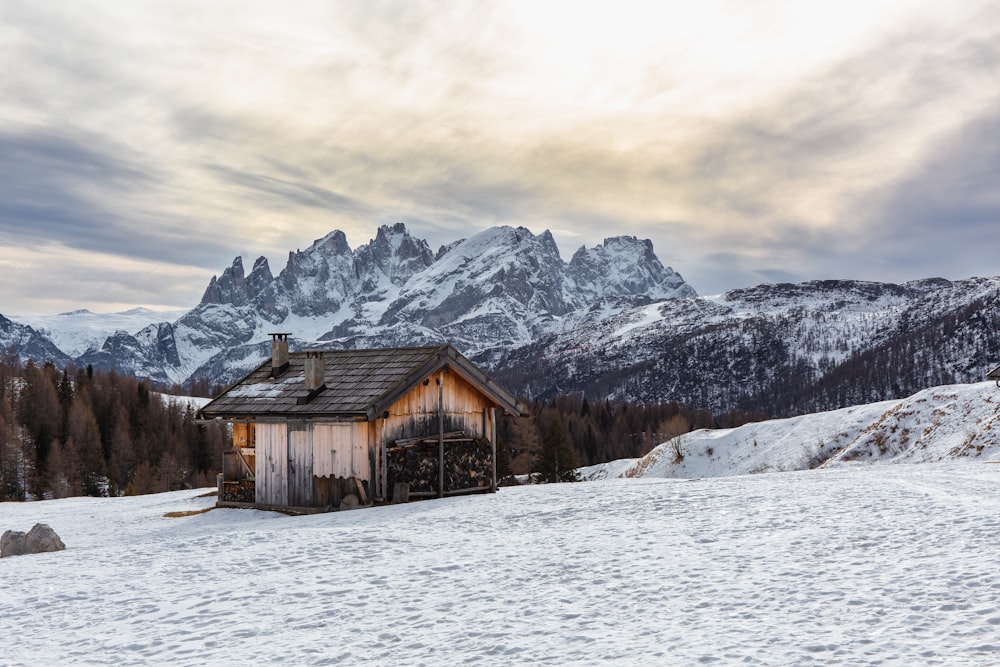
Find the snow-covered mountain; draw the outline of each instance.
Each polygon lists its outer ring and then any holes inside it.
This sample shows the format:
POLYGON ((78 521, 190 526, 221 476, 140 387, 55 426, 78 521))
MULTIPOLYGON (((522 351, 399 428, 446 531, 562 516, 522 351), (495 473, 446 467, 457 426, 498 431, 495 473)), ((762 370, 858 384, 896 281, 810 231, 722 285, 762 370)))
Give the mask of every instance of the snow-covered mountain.
POLYGON ((50 360, 57 364, 66 364, 72 359, 63 352, 45 335, 37 331, 29 325, 14 321, 0 315, 0 354, 10 357, 18 357, 27 359, 50 360))
POLYGON ((993 381, 928 388, 901 400, 884 401, 788 418, 749 423, 737 428, 693 431, 661 444, 640 459, 622 460, 583 469, 585 478, 628 477, 702 478, 840 467, 856 463, 931 463, 955 461, 979 461, 1000 462, 1000 390, 993 381))
POLYGON ((38 333, 46 337, 65 354, 75 358, 88 352, 101 349, 105 341, 118 332, 134 332, 142 329, 152 322, 167 320, 171 321, 181 316, 186 311, 156 311, 144 308, 137 308, 116 313, 94 313, 85 309, 76 310, 55 315, 11 316, 15 320, 31 327, 38 333))
POLYGON ((285 268, 274 277, 265 258, 258 258, 247 275, 240 257, 210 281, 198 306, 175 319, 133 328, 118 326, 98 346, 82 325, 55 317, 34 321, 50 335, 34 330, 39 340, 62 341, 64 357, 97 367, 111 367, 166 383, 182 383, 205 377, 217 382, 232 381, 269 354, 269 332, 290 332, 295 346, 370 347, 448 342, 484 363, 506 351, 577 324, 600 302, 601 312, 616 313, 641 302, 696 295, 677 273, 659 263, 649 241, 626 236, 611 238, 595 248, 580 248, 569 262, 563 261, 549 231, 536 235, 524 228, 495 227, 432 252, 427 243, 412 236, 403 224, 381 227, 369 243, 352 250, 342 232, 333 231, 304 250, 290 252, 285 268))
POLYGON ((101 317, 80 313, 28 321, 0 320, 0 346, 24 358, 110 367, 168 384, 205 380, 220 384, 234 380, 269 355, 269 332, 291 332, 293 346, 342 348, 451 343, 521 396, 541 398, 578 391, 592 397, 643 401, 672 400, 717 412, 742 411, 768 416, 789 416, 905 396, 926 387, 979 380, 1000 358, 1000 278, 928 279, 901 284, 845 280, 763 285, 702 297, 656 257, 650 242, 630 237, 614 237, 593 248, 582 248, 564 262, 550 233, 534 234, 525 228, 497 227, 433 250, 401 224, 381 227, 372 241, 352 250, 343 233, 335 230, 303 250, 292 251, 277 277, 262 256, 247 274, 241 257, 210 281, 199 304, 177 318, 128 326, 120 318, 143 318, 147 313, 126 314, 99 323, 101 317))
POLYGON ((901 397, 925 387, 980 380, 1000 359, 1000 278, 974 278, 954 282, 941 279, 922 280, 901 285, 844 280, 756 286, 707 297, 686 297, 646 303, 615 312, 604 311, 599 302, 577 320, 577 325, 543 337, 496 360, 496 376, 521 394, 540 397, 569 392, 639 401, 673 400, 722 412, 733 410, 755 411, 770 416, 784 416, 901 397))

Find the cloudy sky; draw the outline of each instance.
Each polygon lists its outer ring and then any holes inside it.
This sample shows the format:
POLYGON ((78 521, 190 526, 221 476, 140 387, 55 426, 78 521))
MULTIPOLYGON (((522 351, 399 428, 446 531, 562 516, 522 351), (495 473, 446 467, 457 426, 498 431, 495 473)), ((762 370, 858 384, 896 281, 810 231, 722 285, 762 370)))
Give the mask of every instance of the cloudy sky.
POLYGON ((897 282, 931 276, 959 278, 1000 273, 1000 0, 816 0, 485 1, 98 1, 50 2, 3 0, 0 17, 0 314, 54 313, 83 306, 102 313, 134 307, 189 308, 196 304, 209 279, 239 256, 267 256, 276 274, 289 253, 338 228, 354 247, 371 239, 380 224, 402 222, 434 247, 501 223, 552 231, 566 260, 576 248, 622 233, 652 239, 658 256, 704 295, 765 282, 847 277, 897 282))

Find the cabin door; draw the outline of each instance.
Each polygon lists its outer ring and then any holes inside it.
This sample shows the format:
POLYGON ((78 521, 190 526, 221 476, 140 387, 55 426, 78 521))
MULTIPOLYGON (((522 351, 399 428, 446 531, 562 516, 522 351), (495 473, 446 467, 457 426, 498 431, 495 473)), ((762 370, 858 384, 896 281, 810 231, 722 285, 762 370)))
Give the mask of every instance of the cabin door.
POLYGON ((289 424, 288 460, 288 505, 304 507, 313 505, 313 457, 312 430, 309 424, 289 424))
POLYGON ((256 481, 256 502, 265 505, 287 505, 288 474, 288 431, 284 423, 258 423, 256 427, 256 461, 255 465, 256 481))

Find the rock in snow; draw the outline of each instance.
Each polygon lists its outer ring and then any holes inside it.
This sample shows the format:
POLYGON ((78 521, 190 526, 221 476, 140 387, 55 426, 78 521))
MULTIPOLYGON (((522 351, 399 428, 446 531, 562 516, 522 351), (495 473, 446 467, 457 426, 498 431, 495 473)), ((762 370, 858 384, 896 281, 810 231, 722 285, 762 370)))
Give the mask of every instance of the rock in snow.
POLYGON ((65 545, 52 528, 46 524, 38 523, 27 533, 9 530, 4 532, 0 540, 0 557, 16 556, 65 550, 65 545))

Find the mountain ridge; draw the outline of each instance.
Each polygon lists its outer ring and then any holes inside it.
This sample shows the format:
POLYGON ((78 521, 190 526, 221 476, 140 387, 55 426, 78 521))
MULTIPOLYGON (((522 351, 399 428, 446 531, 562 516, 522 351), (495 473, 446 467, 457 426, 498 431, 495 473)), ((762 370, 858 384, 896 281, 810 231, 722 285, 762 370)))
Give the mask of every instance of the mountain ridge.
MULTIPOLYGON (((629 236, 611 237, 591 250, 583 246, 565 263, 549 230, 536 235, 524 227, 494 227, 432 251, 427 242, 412 235, 403 223, 380 226, 374 238, 352 250, 343 232, 333 230, 303 250, 289 251, 286 266, 275 277, 266 258, 260 256, 246 274, 242 257, 211 278, 198 304, 171 322, 152 322, 138 330, 114 330, 97 346, 58 359, 103 367, 113 367, 166 384, 183 384, 201 378, 230 382, 268 353, 266 333, 279 329, 292 332, 299 345, 347 347, 439 343, 447 340, 469 355, 483 354, 524 344, 559 327, 598 298, 665 298, 696 294, 678 273, 658 262, 650 241, 629 236)), ((20 339, 11 333, 9 343, 20 339)), ((47 337, 34 330, 40 341, 47 337)))
POLYGON ((83 341, 54 333, 53 324, 74 319, 52 316, 39 329, 4 318, 0 323, 0 345, 24 358, 116 369, 164 384, 231 383, 269 355, 269 332, 289 331, 297 348, 360 348, 451 343, 521 397, 541 399, 577 392, 593 398, 644 402, 673 401, 719 413, 740 412, 782 417, 901 397, 930 386, 980 380, 1000 357, 1000 278, 923 279, 897 284, 858 280, 817 280, 739 288, 715 296, 698 296, 676 271, 659 263, 650 241, 630 236, 612 237, 592 248, 582 247, 564 262, 550 232, 535 234, 523 227, 493 227, 435 250, 400 223, 379 227, 374 238, 352 250, 343 232, 333 230, 303 250, 289 251, 286 266, 275 276, 265 257, 258 257, 247 275, 242 256, 210 280, 198 305, 170 321, 156 322, 131 330, 116 328, 86 350, 68 354, 52 341, 83 341))

